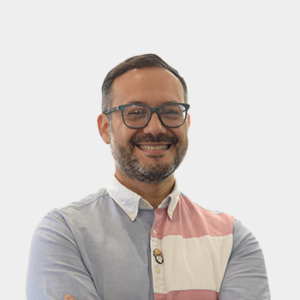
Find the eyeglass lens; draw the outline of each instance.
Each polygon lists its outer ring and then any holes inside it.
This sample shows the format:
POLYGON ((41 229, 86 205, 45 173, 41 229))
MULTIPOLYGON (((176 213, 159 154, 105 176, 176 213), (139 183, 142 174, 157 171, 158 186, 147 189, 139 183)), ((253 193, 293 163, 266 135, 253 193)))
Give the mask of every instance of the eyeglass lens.
MULTIPOLYGON (((134 127, 141 127, 145 126, 148 121, 150 113, 150 109, 145 106, 134 105, 126 106, 123 111, 124 120, 127 126, 134 127)), ((186 111, 184 106, 179 104, 169 104, 171 105, 166 105, 161 108, 159 112, 162 121, 166 126, 175 127, 181 126, 184 122, 186 117, 186 111)))

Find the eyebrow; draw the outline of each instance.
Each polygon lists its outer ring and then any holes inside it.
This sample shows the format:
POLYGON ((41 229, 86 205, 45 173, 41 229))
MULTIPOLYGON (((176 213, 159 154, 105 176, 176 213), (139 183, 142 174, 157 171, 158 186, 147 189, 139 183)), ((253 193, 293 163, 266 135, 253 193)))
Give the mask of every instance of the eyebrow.
MULTIPOLYGON (((144 102, 137 100, 133 100, 126 103, 127 104, 142 104, 150 106, 151 105, 147 104, 144 102)), ((172 101, 171 100, 167 101, 161 104, 162 105, 170 103, 174 103, 176 101, 172 101)), ((180 103, 182 102, 177 102, 180 103)))
POLYGON ((145 103, 141 101, 137 101, 133 100, 134 101, 130 101, 126 104, 145 104, 145 103))

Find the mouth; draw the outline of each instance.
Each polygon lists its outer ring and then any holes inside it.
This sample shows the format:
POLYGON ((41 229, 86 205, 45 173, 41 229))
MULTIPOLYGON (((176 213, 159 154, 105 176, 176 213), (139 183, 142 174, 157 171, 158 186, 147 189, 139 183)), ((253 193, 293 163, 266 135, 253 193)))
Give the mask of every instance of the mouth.
POLYGON ((131 140, 132 152, 135 146, 138 149, 147 156, 158 156, 165 155, 173 148, 171 147, 176 147, 178 140, 176 136, 162 135, 162 134, 157 137, 156 138, 151 135, 147 134, 149 135, 141 136, 134 136, 131 140))
POLYGON ((140 150, 147 151, 154 151, 165 150, 169 149, 172 145, 173 144, 168 144, 152 145, 148 145, 138 144, 136 145, 140 150))

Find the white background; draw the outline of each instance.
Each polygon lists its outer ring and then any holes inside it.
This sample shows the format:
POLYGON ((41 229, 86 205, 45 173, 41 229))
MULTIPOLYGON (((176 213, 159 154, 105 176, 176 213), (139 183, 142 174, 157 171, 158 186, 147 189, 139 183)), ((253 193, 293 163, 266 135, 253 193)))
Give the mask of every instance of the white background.
POLYGON ((178 70, 188 84, 192 123, 189 134, 190 144, 187 156, 176 174, 181 191, 194 201, 204 207, 229 213, 241 220, 255 235, 263 248, 273 300, 299 298, 299 222, 300 144, 299 140, 300 62, 300 11, 297 1, 87 1, 3 1, 0 5, 0 70, 1 190, 1 274, 1 299, 25 299, 25 282, 30 243, 33 232, 41 218, 53 208, 64 206, 104 187, 113 173, 114 166, 109 147, 102 142, 98 133, 96 119, 101 110, 101 85, 108 71, 120 62, 131 56, 146 53, 156 53, 178 70))

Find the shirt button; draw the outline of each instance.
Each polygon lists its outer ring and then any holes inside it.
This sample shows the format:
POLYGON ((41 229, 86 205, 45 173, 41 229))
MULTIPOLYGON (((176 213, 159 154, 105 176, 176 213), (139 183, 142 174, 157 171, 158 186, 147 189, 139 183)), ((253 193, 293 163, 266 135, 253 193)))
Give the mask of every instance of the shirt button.
POLYGON ((134 213, 133 213, 130 215, 131 219, 135 219, 136 218, 136 214, 134 213))
POLYGON ((148 207, 148 204, 145 202, 143 202, 142 205, 144 207, 148 207))
POLYGON ((172 212, 170 210, 168 213, 171 218, 172 216, 172 212))
POLYGON ((155 229, 154 230, 153 228, 153 232, 156 236, 157 232, 155 229))
POLYGON ((155 270, 159 275, 161 271, 160 272, 160 268, 156 267, 155 270))

